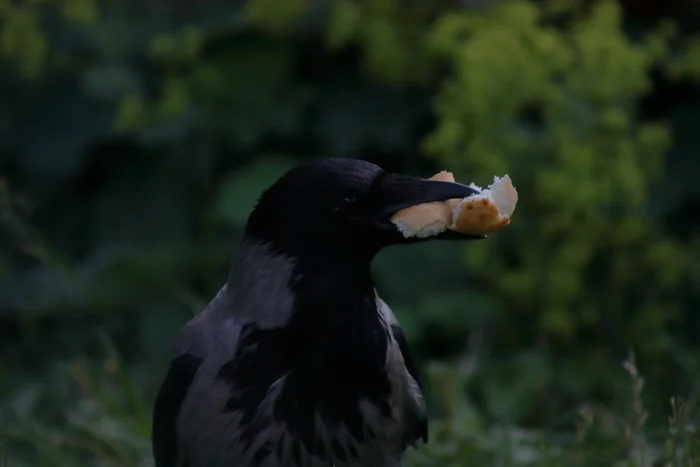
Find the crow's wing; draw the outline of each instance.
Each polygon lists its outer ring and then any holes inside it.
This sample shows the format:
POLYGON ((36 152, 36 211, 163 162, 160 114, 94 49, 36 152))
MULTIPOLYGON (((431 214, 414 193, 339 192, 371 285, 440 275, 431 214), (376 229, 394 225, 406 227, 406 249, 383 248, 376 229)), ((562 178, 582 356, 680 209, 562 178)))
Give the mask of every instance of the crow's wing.
POLYGON ((427 415, 423 398, 423 388, 419 372, 410 352, 406 338, 401 328, 395 315, 389 306, 379 297, 379 307, 391 329, 393 337, 397 343, 403 358, 406 369, 415 382, 416 386, 413 391, 409 391, 409 395, 413 400, 412 408, 408 422, 405 444, 410 445, 414 444, 420 439, 427 443, 428 439, 428 426, 427 415))
POLYGON ((183 401, 199 367, 202 362, 202 358, 187 352, 172 359, 167 373, 155 401, 153 416, 152 441, 154 458, 156 467, 177 467, 177 437, 176 428, 178 415, 183 401))
MULTIPOLYGON (((242 467, 280 467, 283 458, 286 466, 292 458, 289 452, 281 457, 269 455, 268 450, 275 448, 261 443, 274 439, 285 440, 280 446, 287 452, 291 445, 286 438, 284 425, 271 422, 269 410, 283 384, 283 378, 269 388, 265 399, 253 412, 254 420, 246 420, 244 411, 230 408, 233 395, 241 396, 232 381, 221 378, 222 369, 241 358, 245 358, 248 351, 255 352, 255 347, 239 349, 243 326, 233 320, 230 313, 222 312, 221 308, 233 306, 228 295, 220 293, 205 310, 186 325, 179 335, 175 354, 156 401, 153 418, 153 447, 156 467, 191 467, 235 465, 242 467), (253 437, 246 437, 244 427, 257 428, 253 437)), ((407 372, 416 383, 406 386, 407 402, 402 440, 405 447, 421 438, 427 440, 427 419, 415 365, 409 354, 405 339, 391 310, 384 304, 382 309, 404 361, 407 372)), ((319 467, 326 461, 308 458, 309 465, 319 467)))
POLYGON ((216 309, 226 305, 226 285, 202 312, 185 325, 179 334, 175 346, 174 355, 156 398, 153 411, 152 444, 155 463, 155 467, 177 467, 183 464, 182 453, 178 452, 180 444, 177 427, 185 399, 192 387, 198 372, 209 352, 208 348, 212 342, 217 340, 216 318, 221 315, 216 309))
POLYGON ((391 328, 393 336, 397 343, 402 354, 407 371, 415 381, 421 391, 423 391, 423 385, 416 365, 411 355, 407 340, 401 328, 398 324, 392 324, 391 328))
MULTIPOLYGON (((422 385, 417 368, 409 350, 407 341, 399 325, 397 324, 391 326, 393 336, 397 343, 402 354, 407 371, 415 381, 422 396, 422 385)), ((428 439, 428 426, 427 415, 423 409, 417 413, 414 422, 414 430, 410 430, 410 434, 406 440, 406 444, 414 444, 419 438, 427 443, 428 439)))

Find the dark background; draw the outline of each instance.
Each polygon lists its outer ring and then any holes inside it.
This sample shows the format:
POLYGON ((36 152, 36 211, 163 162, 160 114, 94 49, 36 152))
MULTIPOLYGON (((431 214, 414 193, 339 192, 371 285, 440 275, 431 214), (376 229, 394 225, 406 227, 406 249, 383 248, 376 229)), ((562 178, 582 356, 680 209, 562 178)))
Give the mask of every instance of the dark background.
POLYGON ((379 291, 397 312, 427 381, 433 426, 430 445, 410 454, 410 466, 523 465, 691 465, 700 461, 695 400, 700 386, 700 3, 691 1, 359 0, 169 0, 0 0, 0 466, 149 466, 150 410, 175 334, 221 287, 244 223, 257 195, 289 167, 309 158, 339 156, 367 159, 391 170, 426 176, 447 168, 460 180, 487 186, 495 175, 510 174, 521 196, 510 227, 475 245, 435 244, 386 250, 376 262, 379 291))

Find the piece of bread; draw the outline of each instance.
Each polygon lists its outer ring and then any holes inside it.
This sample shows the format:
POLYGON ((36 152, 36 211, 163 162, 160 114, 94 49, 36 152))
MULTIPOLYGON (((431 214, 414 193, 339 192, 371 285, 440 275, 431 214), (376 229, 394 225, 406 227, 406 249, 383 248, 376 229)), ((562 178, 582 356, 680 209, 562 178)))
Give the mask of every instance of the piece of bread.
MULTIPOLYGON (((501 229, 508 225, 518 200, 518 195, 509 176, 505 175, 501 177, 494 177, 494 182, 485 190, 471 183, 470 187, 475 188, 479 193, 463 199, 457 199, 420 204, 397 211, 391 219, 401 233, 407 238, 413 237, 425 238, 437 235, 449 229, 462 234, 485 235, 501 229)), ((449 172, 443 171, 430 178, 434 180, 455 182, 453 174, 449 172)))
MULTIPOLYGON (((414 237, 425 238, 437 235, 445 231, 452 222, 452 206, 446 202, 441 201, 421 204, 402 209, 396 212, 391 219, 401 233, 407 238, 414 237)), ((449 172, 443 171, 430 178, 432 180, 455 182, 453 174, 449 172)))
POLYGON ((469 185, 477 189, 482 193, 459 200, 449 200, 452 207, 452 222, 448 228, 461 233, 476 235, 486 235, 508 226, 518 200, 518 195, 509 176, 505 175, 502 177, 494 177, 494 181, 487 189, 482 189, 473 184, 469 185))

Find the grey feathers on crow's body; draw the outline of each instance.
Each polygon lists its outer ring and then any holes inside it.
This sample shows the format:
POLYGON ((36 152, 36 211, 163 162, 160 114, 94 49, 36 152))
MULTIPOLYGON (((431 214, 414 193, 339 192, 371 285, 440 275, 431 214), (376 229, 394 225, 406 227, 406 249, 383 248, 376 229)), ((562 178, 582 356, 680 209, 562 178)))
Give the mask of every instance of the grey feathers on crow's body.
POLYGON ((313 162, 290 171, 262 195, 247 224, 244 240, 232 263, 228 280, 206 309, 188 323, 177 337, 173 358, 155 403, 153 421, 153 447, 156 467, 400 467, 403 450, 428 436, 426 412, 419 378, 406 341, 391 309, 378 297, 370 273, 372 259, 383 247, 407 242, 387 219, 400 206, 469 195, 471 188, 433 183, 387 173, 378 167, 362 161, 335 159, 313 162))
MULTIPOLYGON (((304 417, 313 431, 307 446, 299 436, 304 427, 289 432, 287 420, 275 415, 275 405, 285 390, 286 380, 294 372, 275 374, 267 387, 258 387, 256 379, 239 384, 226 378, 221 371, 235 361, 249 359, 254 365, 257 342, 251 346, 241 345, 241 333, 256 333, 249 326, 257 327, 248 308, 259 302, 273 308, 287 304, 291 308, 279 310, 279 316, 290 315, 292 302, 284 288, 289 270, 283 259, 269 253, 259 245, 245 244, 237 261, 248 262, 255 256, 256 260, 247 269, 252 276, 232 277, 237 283, 225 285, 209 306, 183 329, 176 344, 176 359, 186 355, 201 361, 179 409, 174 431, 176 435, 167 443, 176 443, 178 460, 185 464, 173 463, 173 467, 225 466, 232 465, 244 467, 313 466, 348 466, 363 465, 383 467, 395 465, 405 447, 421 437, 427 437, 425 408, 418 384, 406 369, 399 345, 393 337, 392 327, 397 330, 396 319, 387 305, 375 296, 377 316, 387 342, 383 365, 389 387, 385 395, 386 413, 358 388, 333 388, 332 383, 323 387, 330 404, 334 404, 332 390, 337 389, 358 392, 340 397, 340 403, 355 403, 360 420, 360 427, 346 426, 341 419, 334 417, 335 409, 318 411, 312 409, 304 417), (269 272, 258 278, 256 284, 248 284, 260 271, 255 264, 269 272), (245 405, 246 391, 253 391, 250 405, 245 405), (233 411, 225 408, 233 402, 233 411), (237 287, 247 283, 246 289, 237 287), (251 294, 261 294, 257 299, 251 294)), ((314 391, 308 387, 317 383, 313 377, 299 386, 289 386, 289 391, 314 391)), ((281 355, 286 352, 282 341, 275 348, 281 355)), ((325 348, 311 349, 307 352, 328 352, 325 348)), ((292 405, 301 394, 290 394, 292 405)), ((259 370, 264 371, 265 360, 261 358, 259 370)), ((272 324, 265 318, 261 329, 272 324)), ((313 360, 324 355, 306 355, 313 360)))

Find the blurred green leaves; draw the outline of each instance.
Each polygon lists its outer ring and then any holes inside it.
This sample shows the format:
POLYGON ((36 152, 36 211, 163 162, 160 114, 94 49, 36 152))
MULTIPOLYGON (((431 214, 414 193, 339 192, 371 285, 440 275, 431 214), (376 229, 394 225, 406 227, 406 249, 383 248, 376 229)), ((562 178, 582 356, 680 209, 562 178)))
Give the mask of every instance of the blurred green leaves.
POLYGON ((279 156, 268 156, 251 163, 232 174, 221 184, 218 198, 214 209, 218 219, 226 223, 231 224, 240 228, 244 226, 250 213, 263 191, 288 170, 296 165, 292 158, 279 156))
POLYGON ((177 64, 182 62, 186 63, 197 58, 200 54, 204 39, 202 30, 192 26, 185 26, 182 30, 177 33, 163 33, 152 37, 148 46, 148 57, 155 61, 167 63, 172 65, 177 64))
POLYGON ((49 176, 59 179, 63 177, 75 177, 85 164, 83 159, 91 144, 99 137, 108 133, 110 129, 110 116, 107 110, 84 93, 79 84, 71 80, 54 80, 50 85, 39 91, 23 109, 27 114, 27 119, 23 122, 23 127, 18 139, 19 144, 24 150, 24 157, 19 160, 22 168, 34 176, 40 177, 49 176))
POLYGON ((272 34, 279 36, 290 32, 305 15, 313 2, 310 0, 291 0, 281 3, 274 0, 250 0, 246 2, 243 10, 245 19, 252 24, 262 28, 272 34))
MULTIPOLYGON (((664 124, 639 120, 634 103, 650 89, 649 70, 657 58, 666 30, 659 31, 652 44, 631 42, 622 32, 620 6, 613 2, 597 2, 588 14, 577 18, 570 29, 562 29, 542 20, 539 8, 525 0, 500 5, 481 13, 447 12, 430 31, 434 49, 447 57, 453 72, 444 84, 435 104, 441 122, 426 142, 426 148, 440 161, 478 182, 497 174, 509 172, 520 192, 530 194, 521 200, 508 233, 471 247, 467 260, 510 308, 537 318, 539 335, 548 342, 568 346, 584 326, 594 330, 603 315, 618 315, 623 327, 627 310, 642 322, 643 310, 667 291, 666 268, 679 272, 673 295, 680 297, 687 263, 675 254, 683 249, 664 237, 644 215, 650 184, 657 180, 671 136, 664 124), (538 139, 529 141, 512 132, 512 122, 524 123, 523 109, 538 108, 538 139), (659 243, 667 246, 655 257, 657 267, 649 268, 644 257, 625 247, 634 244, 642 250, 654 251, 659 243), (623 258, 632 267, 622 275, 610 273, 604 283, 594 264, 606 271, 623 258), (642 290, 646 292, 645 303, 624 297, 624 290, 642 290)), ((673 319, 669 311, 653 325, 639 331, 628 345, 657 340, 664 322, 673 319)), ((518 329, 520 320, 504 318, 500 324, 518 329)), ((667 297, 663 300, 666 311, 681 305, 667 297)), ((659 351, 659 347, 645 345, 644 352, 659 351)), ((620 344, 608 341, 613 348, 620 344)))
POLYGON ((308 88, 302 83, 294 85, 290 82, 295 51, 289 43, 251 37, 240 37, 236 42, 203 64, 204 68, 194 71, 193 79, 196 87, 196 94, 201 104, 206 123, 228 135, 236 143, 248 148, 269 133, 287 135, 298 130, 302 115, 309 98, 308 88))
POLYGON ((63 16, 68 20, 75 23, 88 25, 93 24, 96 22, 98 14, 98 3, 94 0, 63 0, 60 6, 60 10, 63 16))
POLYGON ((140 78, 133 70, 122 64, 114 63, 106 63, 94 66, 85 70, 82 76, 83 84, 86 94, 90 97, 102 101, 116 101, 131 93, 141 93, 143 85, 140 78))
POLYGON ((23 2, 21 6, 11 8, 8 2, 0 4, 0 19, 2 26, 0 30, 0 54, 6 59, 15 63, 26 79, 34 79, 41 72, 49 49, 46 38, 42 30, 37 6, 29 2, 23 2))
POLYGON ((105 466, 136 465, 152 465, 149 440, 150 426, 150 414, 144 409, 141 388, 136 386, 136 381, 144 377, 127 370, 119 355, 114 355, 106 360, 104 366, 96 365, 89 361, 61 362, 41 380, 36 380, 22 385, 4 401, 4 411, 0 413, 0 436, 10 442, 7 451, 9 465, 17 466, 91 465, 95 462, 105 466))
POLYGON ((139 319, 138 328, 142 351, 144 355, 149 361, 166 362, 170 359, 172 352, 174 339, 182 328, 192 316, 175 307, 156 302, 146 306, 138 313, 139 319))

